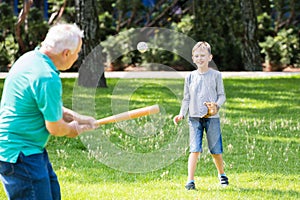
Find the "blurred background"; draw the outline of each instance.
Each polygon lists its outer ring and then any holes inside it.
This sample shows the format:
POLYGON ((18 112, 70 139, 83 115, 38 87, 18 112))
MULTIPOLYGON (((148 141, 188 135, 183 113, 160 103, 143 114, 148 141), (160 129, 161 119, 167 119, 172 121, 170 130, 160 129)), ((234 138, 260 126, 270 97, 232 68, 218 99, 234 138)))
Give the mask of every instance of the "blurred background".
MULTIPOLYGON (((63 0, 0 0, 0 72, 6 72, 17 58, 24 53, 35 48, 43 39, 49 27, 54 24, 65 22, 78 24, 85 32, 84 43, 80 58, 69 71, 77 72, 82 61, 94 47, 101 43, 103 47, 104 57, 109 57, 112 52, 108 50, 118 44, 122 46, 125 36, 118 33, 144 27, 167 28, 184 34, 192 38, 196 41, 205 40, 211 44, 215 63, 220 71, 296 71, 300 69, 299 35, 300 31, 300 1, 294 0, 77 0, 73 1, 63 0), (113 42, 104 42, 108 40, 113 42)), ((178 71, 187 71, 195 69, 191 64, 172 52, 163 50, 154 50, 150 49, 144 54, 136 50, 125 53, 110 63, 106 62, 102 64, 107 71, 153 70, 145 67, 142 63, 160 63, 178 71)), ((181 41, 174 40, 174 44, 181 41)))

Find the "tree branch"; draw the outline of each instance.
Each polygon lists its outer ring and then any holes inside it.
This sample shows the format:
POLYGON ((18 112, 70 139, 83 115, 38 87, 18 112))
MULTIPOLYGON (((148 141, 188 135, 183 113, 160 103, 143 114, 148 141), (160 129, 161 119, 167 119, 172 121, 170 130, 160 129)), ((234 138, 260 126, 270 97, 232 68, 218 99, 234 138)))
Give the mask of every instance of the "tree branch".
POLYGON ((171 5, 166 8, 162 13, 149 23, 147 24, 145 25, 149 27, 150 27, 155 25, 162 17, 166 15, 169 10, 176 5, 179 0, 174 0, 171 5))
POLYGON ((53 13, 52 14, 48 21, 48 24, 51 24, 49 25, 59 22, 67 5, 67 0, 64 0, 64 2, 62 6, 60 7, 59 11, 57 11, 53 13), (57 22, 54 22, 55 21, 57 22))
POLYGON ((15 30, 16 38, 17 41, 19 45, 22 54, 23 53, 26 51, 26 48, 24 44, 23 40, 21 36, 21 26, 24 22, 25 21, 28 14, 30 10, 31 5, 33 4, 33 0, 24 0, 23 7, 23 8, 20 13, 18 17, 18 21, 17 21, 15 30))

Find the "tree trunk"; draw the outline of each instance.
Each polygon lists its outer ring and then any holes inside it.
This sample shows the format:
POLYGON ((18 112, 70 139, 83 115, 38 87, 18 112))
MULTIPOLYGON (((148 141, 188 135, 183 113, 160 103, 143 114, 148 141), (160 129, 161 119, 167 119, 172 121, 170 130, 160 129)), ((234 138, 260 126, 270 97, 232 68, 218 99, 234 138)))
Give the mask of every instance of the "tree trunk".
POLYGON ((100 41, 98 15, 97 11, 96 0, 76 0, 77 22, 84 31, 84 35, 82 48, 81 53, 79 60, 79 65, 81 63, 80 67, 79 72, 78 84, 85 87, 107 87, 106 80, 104 74, 104 65, 102 61, 103 60, 102 55, 102 50, 99 46, 100 41))
POLYGON ((250 71, 261 71, 262 69, 262 65, 261 60, 260 51, 256 34, 257 34, 257 23, 255 9, 253 0, 240 0, 241 11, 243 24, 244 26, 244 34, 242 42, 243 47, 242 50, 242 56, 245 70, 250 71))
POLYGON ((33 0, 24 0, 23 4, 23 8, 20 13, 18 17, 18 20, 15 27, 15 31, 16 39, 18 43, 19 47, 19 53, 22 54, 26 52, 27 50, 27 49, 22 38, 21 28, 22 25, 25 21, 30 10, 31 5, 33 4, 33 0))

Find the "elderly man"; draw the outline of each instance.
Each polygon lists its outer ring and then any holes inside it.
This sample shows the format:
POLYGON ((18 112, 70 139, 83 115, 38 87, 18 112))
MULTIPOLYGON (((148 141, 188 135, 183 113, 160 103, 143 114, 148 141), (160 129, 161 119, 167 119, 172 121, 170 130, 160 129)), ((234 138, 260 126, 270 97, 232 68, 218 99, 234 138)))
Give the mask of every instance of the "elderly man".
POLYGON ((62 84, 59 76, 60 70, 66 70, 70 68, 77 59, 82 45, 83 32, 74 24, 59 24, 50 28, 41 46, 32 51, 26 53, 16 61, 9 72, 5 82, 1 101, 0 116, 0 177, 4 186, 7 195, 9 199, 40 199, 44 200, 61 199, 60 188, 58 180, 49 160, 45 147, 51 135, 56 136, 76 137, 82 132, 94 129, 96 120, 93 117, 81 115, 69 109, 63 107, 62 98, 62 84))

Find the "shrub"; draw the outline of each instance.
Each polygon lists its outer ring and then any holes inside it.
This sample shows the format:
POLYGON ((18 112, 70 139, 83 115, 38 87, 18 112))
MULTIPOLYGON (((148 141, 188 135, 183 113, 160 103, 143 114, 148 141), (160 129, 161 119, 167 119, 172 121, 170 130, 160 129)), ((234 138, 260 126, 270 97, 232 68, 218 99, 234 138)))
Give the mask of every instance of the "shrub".
POLYGON ((17 45, 14 40, 13 33, 14 28, 14 24, 16 20, 16 17, 14 17, 12 10, 8 4, 6 3, 0 3, 0 71, 7 71, 7 67, 13 62, 15 58, 14 56, 18 49, 17 45))
POLYGON ((281 29, 276 36, 272 37, 273 36, 269 36, 265 37, 265 41, 259 43, 260 47, 262 48, 261 53, 265 54, 265 59, 266 63, 270 63, 281 67, 286 67, 290 65, 294 65, 296 67, 300 67, 296 64, 294 63, 299 63, 300 59, 299 44, 299 39, 297 35, 292 28, 288 28, 290 29, 281 29))

